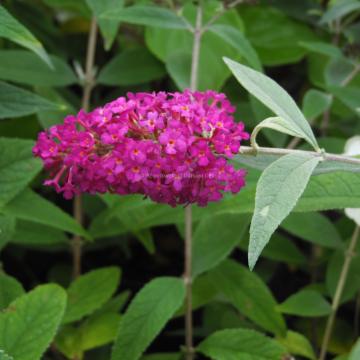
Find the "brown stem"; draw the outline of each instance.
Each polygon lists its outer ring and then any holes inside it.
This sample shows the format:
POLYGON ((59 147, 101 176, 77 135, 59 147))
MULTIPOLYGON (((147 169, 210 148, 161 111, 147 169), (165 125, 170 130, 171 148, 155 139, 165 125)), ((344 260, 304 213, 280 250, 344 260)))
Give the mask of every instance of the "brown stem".
MULTIPOLYGON (((97 34, 98 29, 95 17, 91 20, 91 25, 88 39, 86 59, 85 70, 85 74, 83 86, 82 107, 85 111, 89 111, 91 93, 94 86, 95 81, 94 76, 94 63, 96 46, 97 34)), ((82 251, 82 238, 77 235, 73 237, 72 244, 73 268, 73 278, 79 277, 81 273, 82 251)), ((81 195, 77 195, 74 200, 73 211, 74 217, 79 224, 83 226, 83 217, 82 200, 81 195)))
MULTIPOLYGON (((185 344, 186 360, 193 360, 194 356, 193 337, 193 324, 192 301, 192 209, 190 204, 185 209, 185 269, 184 278, 186 290, 185 313, 185 344)), ((202 18, 203 14, 202 5, 201 1, 198 5, 197 10, 196 23, 194 31, 194 37, 192 57, 191 72, 190 87, 193 92, 198 88, 198 70, 199 64, 202 29, 202 18)))
POLYGON ((357 225, 354 231, 348 248, 345 254, 345 258, 344 262, 337 285, 335 293, 332 304, 332 311, 328 319, 326 326, 321 349, 319 360, 325 360, 326 355, 328 346, 332 333, 336 316, 336 314, 340 304, 341 298, 347 278, 349 270, 359 236, 360 229, 357 225))

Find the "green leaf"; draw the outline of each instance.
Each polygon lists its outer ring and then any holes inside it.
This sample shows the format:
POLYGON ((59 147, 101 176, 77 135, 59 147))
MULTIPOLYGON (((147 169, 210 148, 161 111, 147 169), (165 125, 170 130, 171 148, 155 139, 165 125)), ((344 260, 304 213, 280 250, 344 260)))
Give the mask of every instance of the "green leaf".
POLYGON ((233 261, 225 260, 223 263, 209 273, 209 275, 213 281, 214 286, 218 291, 222 292, 225 296, 240 312, 262 328, 272 333, 280 335, 285 334, 286 326, 283 317, 275 309, 277 304, 270 291, 260 278, 256 274, 251 272, 243 266, 233 261))
POLYGON ((100 18, 121 21, 133 24, 155 27, 173 29, 186 29, 187 26, 184 20, 173 12, 165 8, 155 6, 137 5, 120 9, 116 9, 103 13, 100 18))
POLYGON ((144 287, 135 297, 131 303, 121 321, 117 337, 112 353, 111 360, 136 360, 140 358, 142 354, 171 318, 184 302, 185 292, 184 282, 180 279, 168 277, 154 279, 144 287))
POLYGON ((349 77, 353 77, 353 73, 355 70, 354 63, 350 60, 344 57, 337 57, 339 58, 334 58, 330 60, 326 66, 324 74, 327 87, 338 86, 342 87, 347 84, 349 77))
POLYGON ((315 119, 320 115, 330 108, 332 101, 332 95, 313 89, 309 89, 306 93, 303 99, 303 103, 302 110, 306 118, 310 120, 315 119))
POLYGON ((0 79, 18 83, 39 86, 65 86, 73 84, 77 82, 76 77, 72 70, 61 58, 54 56, 50 57, 53 64, 53 68, 50 68, 34 54, 25 50, 2 50, 0 52, 0 79))
MULTIPOLYGON (((263 257, 276 261, 284 262, 297 265, 305 264, 307 260, 304 255, 292 241, 286 237, 278 233, 276 233, 272 236, 271 240, 264 250, 262 254, 263 257)), ((247 251, 248 245, 248 241, 243 241, 245 242, 241 242, 240 247, 242 250, 247 251)))
POLYGON ((13 358, 9 356, 2 350, 0 350, 0 360, 14 360, 13 358))
POLYGON ((284 345, 287 350, 292 354, 299 355, 311 360, 316 360, 316 355, 309 340, 306 337, 299 333, 290 330, 286 333, 286 337, 277 339, 280 343, 284 345))
POLYGON ((29 221, 17 220, 16 224, 16 228, 13 235, 11 239, 11 243, 20 244, 26 246, 50 245, 59 244, 68 244, 69 240, 63 231, 58 230, 48 226, 29 221))
POLYGON ((179 52, 175 52, 168 57, 166 61, 166 67, 167 71, 176 84, 178 88, 182 91, 190 87, 190 78, 191 60, 192 58, 191 53, 186 53, 182 51, 177 51, 179 52))
POLYGON ((105 345, 113 341, 115 338, 119 324, 121 318, 119 314, 109 312, 98 315, 92 316, 78 327, 68 325, 63 327, 56 338, 56 346, 61 352, 69 358, 83 358, 83 352, 105 345))
POLYGON ((281 226, 284 229, 293 235, 301 238, 315 244, 330 248, 343 248, 344 244, 336 227, 329 219, 320 213, 312 212, 306 213, 292 213, 285 219, 281 226))
POLYGON ((301 41, 303 42, 299 42, 299 45, 310 51, 315 53, 324 55, 332 58, 341 57, 343 56, 341 50, 337 47, 328 43, 322 42, 307 42, 301 41))
POLYGON ((0 274, 0 310, 2 310, 9 306, 9 304, 15 300, 17 298, 24 294, 25 292, 21 284, 14 278, 2 272, 0 274))
POLYGON ((40 171, 42 167, 41 162, 33 157, 32 152, 32 148, 35 142, 28 140, 4 138, 0 138, 0 151, 1 155, 0 160, 0 207, 7 203, 26 187, 40 171))
POLYGON ((124 0, 104 0, 100 1, 96 0, 86 0, 88 5, 97 19, 101 33, 105 41, 105 49, 108 50, 110 49, 113 43, 117 33, 119 25, 119 20, 114 20, 102 19, 101 16, 104 12, 109 11, 114 11, 116 10, 121 11, 123 8, 124 0))
POLYGON ((241 31, 236 28, 232 26, 220 24, 214 24, 209 27, 209 31, 210 31, 221 38, 228 43, 235 49, 236 49, 243 58, 255 69, 262 72, 262 66, 259 58, 255 50, 247 39, 241 31))
MULTIPOLYGON (((305 41, 316 41, 317 39, 312 30, 304 23, 292 20, 290 16, 279 10, 274 3, 274 7, 268 6, 250 6, 241 8, 241 16, 245 24, 246 35, 252 45, 256 50, 261 60, 264 65, 272 66, 283 65, 291 63, 297 63, 303 58, 307 50, 300 46, 298 42, 305 41)), ((291 2, 292 8, 299 2, 291 2)), ((302 12, 298 11, 297 15, 302 12)))
POLYGON ((345 105, 355 113, 355 114, 360 115, 359 110, 359 109, 360 87, 355 87, 350 86, 346 87, 330 87, 330 89, 331 93, 345 105))
MULTIPOLYGON (((169 29, 165 30, 151 27, 146 27, 145 36, 146 45, 153 54, 166 64, 168 72, 180 90, 189 86, 191 65, 191 57, 193 45, 193 34, 187 31, 181 31, 169 29)), ((236 49, 223 39, 209 30, 203 34, 201 42, 198 77, 198 89, 202 91, 209 89, 220 90, 231 73, 227 68, 222 60, 222 56, 226 56, 235 59, 239 57, 239 53, 236 49)), ((242 21, 238 13, 234 10, 230 10, 220 17, 216 24, 220 23, 224 25, 231 26, 243 31, 242 21)), ((196 6, 190 2, 183 7, 182 12, 189 22, 193 23, 196 16, 196 6)), ((212 16, 214 13, 214 2, 207 0, 204 4, 204 16, 212 16)))
POLYGON ((202 273, 211 269, 217 265, 228 256, 231 252, 239 243, 242 237, 247 229, 250 222, 250 217, 247 215, 240 216, 236 214, 235 215, 227 214, 220 215, 203 219, 197 227, 194 233, 193 246, 193 276, 195 277, 202 273))
POLYGON ((141 243, 144 247, 150 254, 154 254, 156 250, 154 240, 152 233, 150 229, 142 229, 144 230, 134 231, 134 235, 141 243))
POLYGON ((64 10, 71 13, 79 15, 86 18, 90 18, 91 17, 91 13, 87 5, 86 4, 85 0, 75 0, 77 1, 71 0, 43 0, 44 3, 48 6, 54 9, 64 10))
POLYGON ((347 172, 336 172, 334 173, 321 175, 312 178, 303 196, 303 202, 301 199, 296 207, 296 211, 317 211, 333 209, 341 209, 349 207, 360 207, 360 174, 347 172))
POLYGON ((110 313, 105 313, 91 317, 80 326, 81 339, 81 347, 83 351, 89 350, 98 347, 108 344, 115 340, 121 317, 119 314, 108 312, 110 313))
POLYGON ((283 358, 286 353, 285 348, 277 342, 253 330, 241 329, 229 329, 216 332, 204 340, 198 347, 198 351, 214 360, 233 360, 237 359, 246 360, 279 360, 283 358))
POLYGON ((349 356, 348 360, 356 360, 360 358, 360 340, 358 340, 352 350, 349 356))
POLYGON ((18 117, 32 114, 40 111, 47 110, 60 110, 60 105, 55 104, 33 93, 18 87, 0 81, 0 119, 18 117))
POLYGON ((6 310, 0 314, 0 348, 17 360, 40 360, 42 355, 50 344, 60 324, 66 305, 66 292, 59 286, 50 284, 37 287, 29 293, 20 297, 10 304, 6 310))
POLYGON ((292 124, 280 117, 270 117, 260 122, 254 129, 251 136, 251 140, 252 146, 258 147, 258 145, 256 141, 256 138, 259 132, 263 129, 270 129, 287 134, 291 136, 293 136, 301 138, 305 138, 304 134, 302 132, 298 132, 298 130, 296 126, 295 128, 292 124))
POLYGON ((276 307, 282 313, 299 316, 306 317, 319 317, 329 315, 331 312, 331 306, 317 291, 304 289, 292 295, 282 303, 276 307))
POLYGON ((5 38, 14 42, 32 51, 38 55, 41 59, 47 63, 49 67, 52 67, 52 63, 46 52, 40 42, 20 23, 2 6, 0 4, 0 37, 5 38))
POLYGON ((109 267, 91 271, 81 276, 71 284, 68 290, 68 303, 63 321, 64 324, 82 319, 83 317, 92 313, 108 301, 115 292, 119 284, 121 272, 119 268, 113 267, 109 267))
POLYGON ((89 238, 88 233, 68 214, 51 202, 42 197, 30 189, 25 189, 9 202, 5 206, 3 210, 4 213, 12 215, 18 219, 30 221, 41 224, 46 225, 62 230, 89 238), (31 204, 31 211, 29 211, 29 204, 31 204))
POLYGON ((312 145, 316 149, 320 149, 309 124, 289 94, 274 81, 265 75, 229 59, 223 59, 242 86, 276 114, 289 124, 287 128, 291 129, 297 133, 302 135, 302 137, 312 145))
POLYGON ((14 216, 3 214, 0 213, 0 250, 11 240, 14 234, 15 230, 16 221, 14 216))
MULTIPOLYGON (((342 268, 343 268, 345 259, 345 250, 340 250, 333 253, 328 261, 327 266, 325 281, 327 290, 329 295, 333 298, 335 294, 338 284, 342 268)), ((360 256, 357 252, 352 259, 349 270, 348 275, 345 282, 340 301, 340 303, 344 303, 352 299, 356 295, 360 288, 360 256)))
POLYGON ((126 50, 114 57, 112 59, 101 71, 98 79, 99 83, 112 86, 117 85, 126 86, 140 84, 159 79, 165 75, 165 70, 162 64, 144 48, 135 48, 126 50))
POLYGON ((38 111, 37 115, 39 122, 43 128, 48 128, 54 125, 58 124, 63 123, 65 117, 71 114, 75 114, 76 112, 75 108, 57 92, 54 88, 44 87, 37 87, 36 92, 41 96, 48 100, 53 102, 59 104, 59 108, 55 110, 50 110, 38 111))
POLYGON ((263 249, 269 241, 271 236, 280 224, 289 214, 294 207, 304 191, 309 181, 311 174, 321 159, 305 153, 301 154, 294 153, 284 156, 270 165, 262 174, 258 182, 255 200, 255 209, 250 228, 250 238, 248 258, 250 268, 253 268, 263 249))
POLYGON ((326 11, 320 20, 320 24, 325 24, 341 18, 349 14, 354 11, 360 10, 360 1, 356 0, 347 0, 345 1, 339 1, 337 2, 326 11))

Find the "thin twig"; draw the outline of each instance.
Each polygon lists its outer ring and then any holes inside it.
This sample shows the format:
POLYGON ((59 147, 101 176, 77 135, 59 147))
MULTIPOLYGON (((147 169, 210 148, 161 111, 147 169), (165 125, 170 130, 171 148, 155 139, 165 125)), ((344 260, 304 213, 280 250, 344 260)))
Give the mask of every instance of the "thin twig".
POLYGON ((354 231, 348 248, 345 254, 345 258, 344 262, 337 285, 335 293, 332 304, 332 311, 328 319, 326 326, 323 340, 320 355, 319 360, 325 360, 326 355, 328 346, 332 333, 336 316, 337 311, 339 307, 344 288, 347 278, 349 270, 359 236, 360 229, 357 225, 354 231))
MULTIPOLYGON (((96 46, 97 34, 98 29, 95 17, 91 20, 91 25, 88 40, 86 59, 85 70, 85 76, 83 86, 82 107, 85 111, 89 111, 91 93, 95 83, 94 78, 94 63, 96 46)), ((82 239, 79 235, 75 235, 72 241, 73 269, 73 277, 75 278, 79 277, 81 273, 82 253, 82 239)), ((74 217, 77 222, 81 225, 83 225, 83 216, 82 199, 81 195, 77 195, 74 200, 73 211, 74 217)))
POLYGON ((245 146, 241 146, 239 154, 244 155, 256 156, 257 154, 274 155, 279 155, 281 156, 293 153, 306 154, 311 154, 315 157, 322 157, 324 160, 341 162, 360 166, 360 159, 353 157, 341 155, 326 153, 322 153, 313 151, 309 151, 293 149, 274 148, 264 147, 259 147, 255 150, 251 147, 245 146))
MULTIPOLYGON (((185 269, 184 278, 186 289, 185 334, 185 344, 186 360, 193 360, 194 356, 193 337, 193 325, 192 302, 192 209, 190 204, 185 209, 185 269)), ((197 10, 196 23, 194 33, 194 37, 192 57, 191 72, 190 87, 193 92, 198 88, 198 71, 200 55, 200 51, 202 31, 202 19, 203 13, 202 4, 201 1, 198 5, 197 10)))

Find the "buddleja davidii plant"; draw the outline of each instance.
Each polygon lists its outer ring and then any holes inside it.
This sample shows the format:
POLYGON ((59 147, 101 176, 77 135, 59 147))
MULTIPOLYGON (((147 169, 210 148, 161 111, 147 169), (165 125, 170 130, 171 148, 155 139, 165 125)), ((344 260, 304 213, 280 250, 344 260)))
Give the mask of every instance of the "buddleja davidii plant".
MULTIPOLYGON (((348 142, 344 156, 329 154, 324 150, 320 148, 312 131, 306 119, 291 97, 281 87, 268 77, 245 66, 228 59, 224 60, 239 82, 254 96, 274 112, 278 116, 265 119, 255 127, 251 136, 251 148, 242 147, 238 159, 240 163, 249 164, 246 158, 250 155, 256 157, 250 164, 256 168, 263 168, 264 170, 259 179, 256 190, 255 207, 250 228, 250 238, 248 254, 249 268, 253 269, 262 251, 273 233, 292 210, 305 190, 312 175, 336 172, 360 173, 360 160, 353 156, 359 153, 358 136, 348 142), (256 141, 257 134, 264 128, 269 128, 305 140, 315 149, 311 152, 298 150, 266 148, 259 147, 256 141), (255 164, 257 158, 260 165, 255 164)), ((359 235, 358 216, 358 209, 346 209, 346 214, 352 218, 356 223, 354 232, 345 253, 345 258, 338 281, 329 317, 326 326, 319 359, 325 359, 329 342, 334 326, 334 322, 359 235)), ((355 347, 350 358, 356 357, 357 348, 355 347)))

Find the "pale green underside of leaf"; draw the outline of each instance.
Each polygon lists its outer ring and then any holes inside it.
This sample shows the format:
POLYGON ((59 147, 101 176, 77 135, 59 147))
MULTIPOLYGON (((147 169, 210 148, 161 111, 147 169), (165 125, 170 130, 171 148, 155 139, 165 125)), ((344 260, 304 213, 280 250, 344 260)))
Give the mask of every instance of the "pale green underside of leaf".
POLYGON ((286 353, 285 348, 277 342, 253 330, 241 329, 232 329, 230 330, 223 330, 216 332, 203 341, 198 347, 199 351, 214 360, 280 360, 286 353))
POLYGON ((2 349, 16 360, 39 360, 53 339, 60 324, 66 305, 66 294, 64 290, 56 285, 49 284, 37 287, 31 292, 20 297, 10 304, 6 310, 0 314, 0 349, 2 349))
POLYGON ((321 159, 308 154, 289 154, 272 163, 261 175, 257 185, 255 201, 255 208, 250 228, 250 237, 248 257, 250 269, 253 268, 261 252, 268 242, 273 233, 295 206, 306 187, 312 173, 321 159))
POLYGON ((126 311, 121 321, 117 337, 112 353, 111 360, 137 360, 156 337, 182 304, 185 296, 185 289, 183 280, 169 277, 156 278, 146 285, 135 297, 126 311))
POLYGON ((315 149, 319 148, 316 140, 309 124, 290 95, 273 80, 265 75, 238 63, 227 58, 223 59, 241 85, 254 96, 281 118, 288 123, 288 128, 291 129, 308 141, 315 149))

